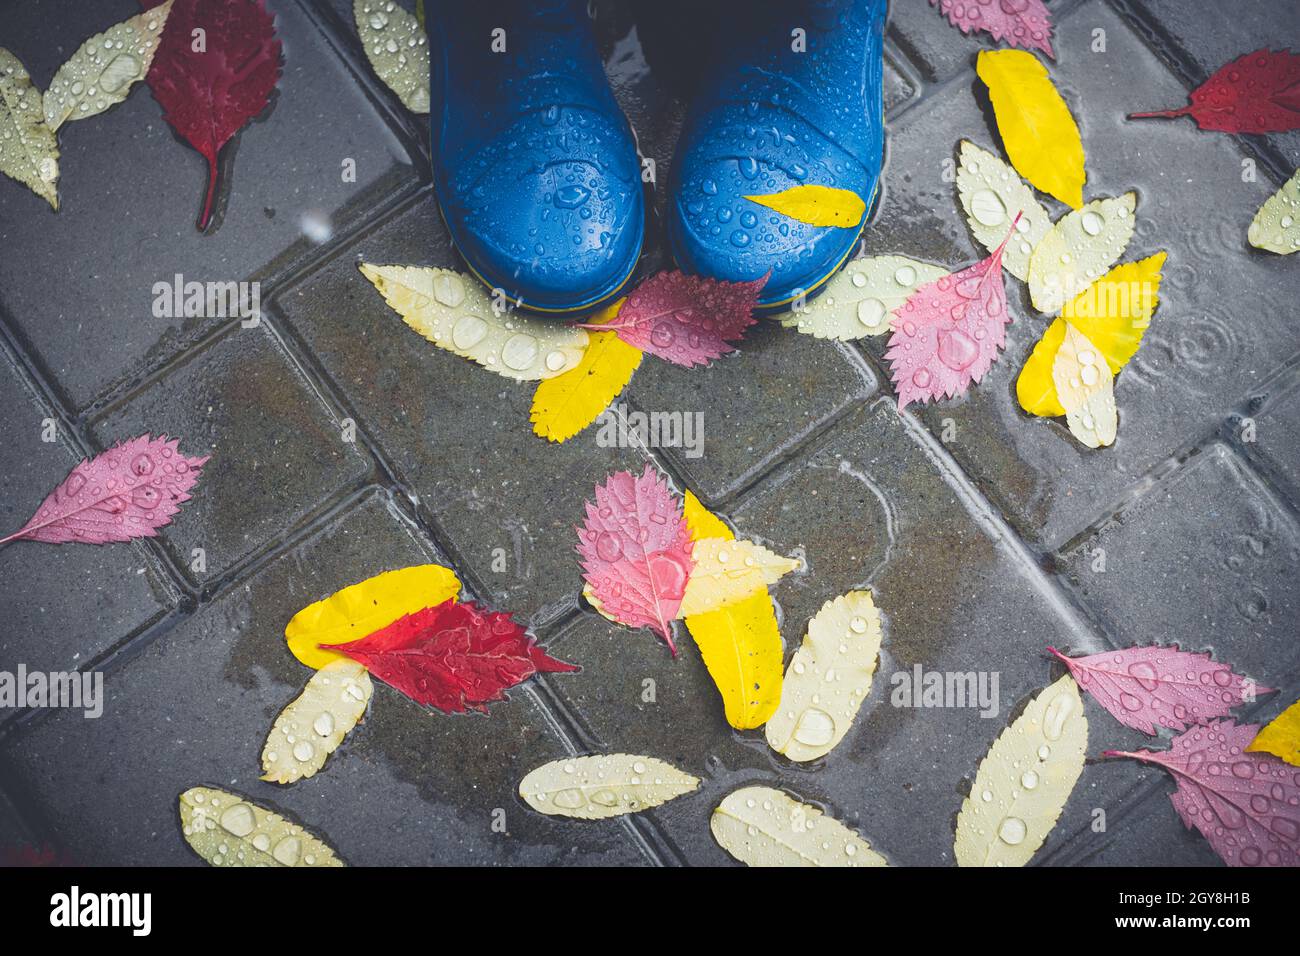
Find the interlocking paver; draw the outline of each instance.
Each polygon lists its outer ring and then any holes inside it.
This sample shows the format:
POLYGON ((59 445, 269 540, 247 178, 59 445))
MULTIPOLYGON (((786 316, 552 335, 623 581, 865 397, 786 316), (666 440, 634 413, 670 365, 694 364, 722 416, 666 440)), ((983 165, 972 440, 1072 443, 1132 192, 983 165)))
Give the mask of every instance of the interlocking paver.
POLYGON ((1263 410, 1234 418, 1231 427, 1244 452, 1254 461, 1262 460, 1264 468, 1279 476, 1285 492, 1292 502, 1300 502, 1300 402, 1300 381, 1287 387, 1284 381, 1274 394, 1269 395, 1263 410))
MULTIPOLYGON (((222 156, 224 213, 215 234, 201 236, 194 227, 206 181, 206 164, 197 152, 177 142, 147 87, 139 86, 123 104, 98 117, 67 124, 61 129, 61 211, 56 215, 25 187, 0 176, 0 245, 22 253, 0 257, 0 306, 59 385, 69 403, 81 409, 107 389, 129 382, 203 336, 223 320, 210 318, 158 318, 153 314, 154 284, 180 274, 188 281, 236 281, 267 274, 312 252, 314 242, 354 224, 377 201, 417 181, 410 157, 296 2, 275 3, 278 33, 288 51, 284 74, 268 114, 245 129, 222 156), (344 182, 344 160, 356 160, 356 182, 344 182)), ((5 45, 22 60, 41 89, 84 39, 140 11, 134 0, 106 0, 93 6, 63 0, 15 6, 5 13, 5 45)))
MULTIPOLYGON (((58 546, 19 541, 0 546, 0 619, 0 671, 13 672, 20 663, 32 671, 81 668, 128 636, 162 617, 177 601, 144 544, 133 543, 99 547, 74 543, 58 546)), ((51 411, 22 380, 8 353, 0 348, 0 487, 0 537, 19 529, 80 458, 68 446, 66 433, 51 443, 41 440, 48 421, 54 422, 51 411)), ((14 715, 13 709, 0 709, 0 721, 14 715)), ((51 427, 63 432, 63 426, 55 422, 51 427)))
POLYGON ((529 813, 515 794, 516 783, 532 766, 565 753, 528 691, 516 690, 486 716, 431 714, 385 685, 377 685, 369 713, 316 777, 282 788, 259 780, 261 744, 277 712, 299 694, 310 672, 290 655, 283 638, 283 626, 300 607, 372 572, 443 558, 393 511, 379 492, 245 584, 235 586, 106 677, 104 716, 88 721, 78 713, 61 712, 2 745, 4 754, 43 803, 59 845, 83 863, 178 865, 199 863, 180 837, 176 806, 178 794, 198 783, 221 787, 295 815, 327 839, 349 863, 361 865, 468 863, 638 863, 642 859, 619 822, 597 823, 576 839, 571 824, 529 813), (496 810, 503 811, 505 832, 493 830, 496 810))
POLYGON ((373 468, 369 457, 345 437, 344 426, 321 401, 291 363, 266 326, 247 329, 237 327, 95 421, 91 428, 103 446, 148 430, 178 437, 186 455, 213 455, 190 500, 159 536, 192 583, 201 587, 266 546, 282 539, 330 498, 362 480, 373 468), (196 548, 203 548, 202 571, 196 564, 196 548))
MULTIPOLYGON (((1093 830, 1091 825, 1055 853, 1045 856, 1043 863, 1060 866, 1207 867, 1222 865, 1201 834, 1184 826, 1166 795, 1174 789, 1170 776, 1153 767, 1143 767, 1130 760, 1113 760, 1109 770, 1117 775, 1132 775, 1137 785, 1158 775, 1165 777, 1146 795, 1117 811, 1106 807, 1105 829, 1093 830)), ((1160 742, 1149 749, 1165 749, 1160 742)))

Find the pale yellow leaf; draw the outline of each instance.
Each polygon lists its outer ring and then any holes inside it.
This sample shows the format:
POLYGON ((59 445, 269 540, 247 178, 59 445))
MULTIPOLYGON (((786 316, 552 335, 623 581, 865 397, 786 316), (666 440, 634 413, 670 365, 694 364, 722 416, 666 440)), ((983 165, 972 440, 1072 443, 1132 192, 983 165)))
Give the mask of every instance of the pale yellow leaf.
POLYGON ((887 860, 873 849, 859 834, 815 807, 796 801, 782 791, 763 786, 748 786, 728 794, 714 811, 710 823, 711 830, 720 846, 738 860, 752 867, 859 867, 888 866, 887 860))
POLYGON ((329 663, 313 673, 302 693, 277 716, 262 753, 263 780, 284 784, 311 777, 319 771, 350 730, 362 719, 373 692, 373 685, 366 667, 352 659, 339 659, 329 663))
POLYGON ((1017 213, 1021 214, 1016 224, 1016 232, 1006 244, 1001 262, 1005 270, 1023 281, 1028 279, 1031 252, 1052 227, 1050 215, 1035 198, 1032 191, 1012 168, 992 153, 964 140, 960 144, 960 160, 957 172, 958 194, 974 237, 991 253, 1002 244, 1017 213))
POLYGON ((948 274, 938 266, 900 256, 886 255, 852 260, 828 282, 822 294, 806 302, 796 310, 775 316, 784 326, 823 339, 850 340, 890 331, 890 311, 902 306, 918 288, 948 274))
POLYGON ((568 816, 583 819, 602 819, 648 809, 697 789, 700 780, 656 758, 617 753, 613 754, 565 758, 542 765, 526 775, 519 785, 519 794, 530 807, 544 814, 568 816))
POLYGON ((404 266, 384 266, 362 263, 359 270, 372 282, 408 326, 438 346, 473 361, 508 378, 527 382, 557 377, 577 367, 589 344, 587 331, 560 323, 520 317, 513 313, 497 314, 486 290, 475 279, 447 269, 404 266))
POLYGON ((57 71, 43 97, 44 122, 54 132, 67 120, 80 120, 96 115, 125 100, 133 85, 144 79, 150 68, 174 0, 168 1, 116 25, 86 41, 57 71))
POLYGON ((1095 448, 1112 444, 1117 434, 1117 412, 1113 389, 1113 376, 1101 352, 1075 327, 1067 323, 1064 337, 1054 359, 1052 376, 1058 398, 1065 411, 1070 432, 1086 447, 1095 448))
POLYGON ((1284 255, 1294 253, 1300 249, 1300 168, 1294 175, 1272 196, 1259 209, 1248 230, 1248 240, 1252 246, 1284 255))
POLYGON ((1066 302, 1083 291, 1115 264, 1123 253, 1133 234, 1135 222, 1136 193, 1130 192, 1120 197, 1095 200, 1063 217, 1034 248, 1031 255, 1028 283, 1034 307, 1045 314, 1060 312, 1066 302))
POLYGON ((778 555, 751 541, 708 538, 694 542, 692 553, 692 567, 685 589, 679 615, 684 617, 699 614, 735 604, 786 574, 801 567, 800 561, 778 555))
POLYGON ((215 788, 195 787, 180 795, 179 808, 183 836, 195 852, 211 865, 221 867, 293 866, 300 867, 339 867, 345 865, 329 846, 300 826, 273 812, 233 794, 215 788))
POLYGON ((1012 164, 1029 183, 1076 210, 1082 205, 1082 188, 1086 180, 1084 151, 1079 130, 1064 100, 1053 84, 1046 68, 1036 56, 1024 50, 1006 49, 979 52, 976 71, 988 88, 999 132, 1012 164))
POLYGON ((769 745, 792 761, 805 762, 822 757, 839 744, 855 719, 872 682, 882 638, 881 621, 869 591, 851 591, 826 603, 809 623, 802 646, 794 653, 786 672, 780 704, 764 728, 769 745))
POLYGON ((375 73, 401 100, 406 107, 416 113, 426 114, 430 112, 430 56, 426 34, 417 17, 390 0, 354 0, 354 16, 362 45, 375 73))
POLYGON ((27 186, 57 210, 59 202, 57 192, 59 150, 54 132, 45 125, 41 93, 32 85, 29 75, 18 59, 6 49, 0 48, 0 172, 27 186))
POLYGON ((1055 825, 1083 769, 1087 740, 1087 723, 1079 690, 1068 673, 1036 696, 1017 719, 996 739, 978 770, 969 796, 963 802, 956 825, 955 856, 959 866, 1023 866, 1029 861, 1055 825))
POLYGON ((748 195, 744 198, 798 221, 821 227, 857 228, 861 223, 866 212, 866 202, 856 193, 848 190, 813 184, 804 184, 770 194, 748 195))

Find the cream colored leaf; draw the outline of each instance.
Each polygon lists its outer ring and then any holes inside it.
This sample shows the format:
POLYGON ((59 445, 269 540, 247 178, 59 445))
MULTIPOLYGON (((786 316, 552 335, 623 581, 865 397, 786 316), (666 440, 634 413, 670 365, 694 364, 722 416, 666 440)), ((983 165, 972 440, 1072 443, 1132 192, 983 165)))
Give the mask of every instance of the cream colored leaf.
POLYGON ((583 819, 601 819, 639 811, 658 805, 699 788, 700 780, 656 758, 617 753, 560 759, 540 766, 526 775, 519 785, 519 794, 530 807, 544 814, 568 816, 583 819))
POLYGON ((752 867, 841 867, 887 866, 888 862, 857 833, 814 807, 796 801, 782 791, 762 786, 752 786, 739 789, 726 796, 712 814, 710 824, 712 832, 719 845, 738 860, 752 867))
POLYGON ((303 693, 279 714, 267 739, 262 755, 263 779, 285 785, 311 776, 318 772, 346 735, 362 718, 373 693, 372 681, 365 666, 351 659, 333 661, 316 671, 308 681, 303 693))
POLYGON ((1093 344, 1072 325, 1067 323, 1065 335, 1053 361, 1052 375, 1058 398, 1066 413, 1068 426, 1077 439, 1089 448, 1112 445, 1117 433, 1117 412, 1113 388, 1113 376, 1105 358, 1093 344))
POLYGON ((195 787, 180 795, 179 808, 183 835, 194 851, 211 865, 221 867, 288 866, 306 867, 339 867, 345 865, 329 846, 300 826, 275 813, 235 795, 215 788, 195 787))
POLYGON ((48 127, 54 132, 67 120, 78 120, 96 115, 125 100, 133 85, 144 78, 148 72, 172 7, 173 0, 167 2, 118 24, 86 41, 56 72, 43 98, 44 117, 48 127))
POLYGON ((32 85, 29 75, 18 59, 6 49, 0 47, 0 172, 27 186, 57 210, 58 206, 57 184, 59 151, 55 134, 45 125, 41 93, 32 85))
POLYGON ((1079 690, 1068 673, 1035 697, 1020 716, 1001 733, 979 767, 969 796, 963 802, 956 825, 955 856, 959 866, 1023 866, 1028 862, 1055 825, 1083 769, 1087 740, 1087 723, 1079 690))
POLYGON ((584 583, 582 594, 584 598, 592 608, 600 615, 612 623, 619 624, 616 618, 606 612, 596 596, 594 590, 590 584, 584 583))
POLYGON ((1280 190, 1268 199, 1258 211, 1248 230, 1248 240, 1252 246, 1285 255, 1300 251, 1300 169, 1296 169, 1294 176, 1284 184, 1280 190))
POLYGON ((426 34, 417 17, 390 0, 354 0, 354 16, 363 48, 376 74, 401 100, 406 107, 414 112, 425 114, 430 113, 430 56, 426 34))
POLYGON ((1028 279, 1031 252, 1052 227, 1050 215, 1036 199, 1033 192, 1014 169, 992 153, 964 140, 960 143, 960 162, 957 173, 957 190, 974 237, 991 253, 1001 245, 1018 211, 1022 214, 1016 225, 1016 234, 1006 244, 1002 260, 1003 268, 1023 281, 1028 279))
POLYGON ((1123 253, 1133 234, 1135 221, 1136 193, 1130 192, 1120 197, 1095 200, 1068 214, 1058 221, 1034 248, 1030 260, 1028 283, 1034 307, 1044 313, 1051 314, 1060 311, 1064 304, 1107 272, 1123 253))
POLYGON ((805 762, 825 755, 843 740, 872 684, 882 637, 880 616, 869 591, 851 591, 826 603, 809 623, 803 643, 793 655, 785 675, 780 704, 765 726, 766 737, 770 747, 795 762, 805 762))
POLYGON ((380 266, 362 263, 359 268, 384 296, 389 305, 401 315, 406 324, 437 346, 467 358, 512 380, 531 381, 554 378, 578 366, 590 338, 585 330, 564 324, 524 318, 511 314, 498 316, 486 291, 475 279, 447 269, 404 266, 380 266))
POLYGON ((801 567, 801 562, 778 555, 759 545, 746 540, 730 540, 719 538, 706 538, 694 542, 692 553, 692 568, 688 577, 679 613, 683 617, 704 613, 737 603, 763 587, 778 580, 784 575, 801 567))
POLYGON ((948 274, 938 266, 900 256, 887 255, 851 260, 828 282, 822 294, 806 302, 800 309, 774 316, 785 326, 821 339, 851 340, 890 331, 890 311, 902 306, 917 288, 948 274))

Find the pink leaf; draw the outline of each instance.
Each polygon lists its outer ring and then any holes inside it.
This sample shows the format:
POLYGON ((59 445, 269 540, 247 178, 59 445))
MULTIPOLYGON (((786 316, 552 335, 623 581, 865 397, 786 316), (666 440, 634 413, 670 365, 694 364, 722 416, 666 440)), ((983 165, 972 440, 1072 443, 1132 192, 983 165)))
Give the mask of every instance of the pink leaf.
POLYGON ((644 281, 631 293, 614 318, 602 325, 585 327, 600 330, 613 330, 627 344, 675 364, 688 367, 703 364, 734 350, 731 342, 738 341, 755 320, 752 314, 768 276, 751 282, 728 282, 688 275, 682 272, 667 271, 657 273, 644 281))
POLYGON ((679 501, 648 464, 640 479, 625 471, 616 472, 595 489, 596 503, 586 502, 586 521, 579 533, 578 552, 583 560, 584 576, 601 608, 614 619, 631 627, 650 626, 663 637, 675 657, 676 652, 669 621, 676 619, 692 564, 691 555, 692 543, 679 501))
POLYGON ((1220 857, 1230 866, 1300 866, 1300 772, 1271 754, 1244 752, 1258 730, 1257 725, 1237 725, 1230 719, 1192 728, 1174 738, 1169 751, 1103 752, 1104 757, 1127 757, 1163 766, 1172 773, 1179 787, 1169 798, 1186 826, 1198 829, 1220 857))
POLYGON ((0 540, 0 544, 11 540, 24 539, 56 544, 74 541, 97 544, 156 536, 156 529, 168 524, 189 496, 208 457, 188 458, 178 452, 178 441, 163 436, 155 439, 146 434, 119 444, 75 466, 62 483, 49 495, 22 529, 0 540))
POLYGON ((936 0, 930 0, 931 5, 939 7, 944 16, 966 35, 977 29, 988 33, 997 41, 1028 49, 1037 48, 1050 57, 1055 57, 1051 42, 1052 26, 1049 13, 1041 0, 936 0))
POLYGON ((1159 726, 1178 730, 1224 716, 1256 693, 1269 693, 1271 689, 1257 686, 1251 681, 1234 673, 1228 665, 1213 661, 1208 653, 1184 652, 1175 645, 1136 647, 1071 659, 1054 648, 1047 649, 1068 666, 1077 683, 1124 725, 1153 736, 1159 726))
POLYGON ((954 396, 965 391, 971 383, 980 381, 1004 346, 1008 317, 1001 268, 1006 239, 989 257, 961 271, 918 288, 900 308, 894 310, 890 325, 893 330, 885 356, 889 361, 901 411, 909 402, 954 396))

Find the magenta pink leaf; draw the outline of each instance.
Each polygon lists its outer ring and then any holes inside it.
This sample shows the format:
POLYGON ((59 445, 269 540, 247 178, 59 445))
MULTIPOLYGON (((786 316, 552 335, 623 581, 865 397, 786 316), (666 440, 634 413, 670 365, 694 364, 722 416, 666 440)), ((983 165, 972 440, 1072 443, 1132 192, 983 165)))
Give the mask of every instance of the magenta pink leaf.
POLYGON ((694 276, 675 271, 664 271, 649 277, 630 294, 613 319, 604 324, 585 327, 600 330, 613 330, 627 344, 672 363, 688 367, 707 363, 735 349, 733 345, 755 321, 753 311, 768 277, 749 282, 728 282, 694 276))
POLYGON ((1052 26, 1048 11, 1042 0, 953 0, 930 0, 931 6, 937 6, 950 22, 966 34, 979 30, 990 34, 994 40, 1027 49, 1036 48, 1054 59, 1051 41, 1052 26))
POLYGON ((1131 758, 1162 766, 1171 772, 1179 786, 1169 797, 1186 827, 1198 829, 1220 857, 1230 866, 1300 866, 1300 771, 1271 754, 1244 751, 1260 729, 1255 725, 1237 725, 1230 719, 1191 728, 1173 739, 1169 751, 1104 751, 1103 756, 1131 758))
MULTIPOLYGON (((209 173, 207 191, 197 227, 204 231, 211 220, 217 183, 218 153, 243 125, 265 109, 281 74, 281 43, 275 36, 273 16, 264 9, 263 0, 175 0, 146 79, 172 128, 207 160, 209 173)), ((141 0, 145 9, 157 6, 163 0, 141 0)))
POLYGON ((954 396, 965 391, 971 383, 980 381, 1005 344, 1005 326, 1009 321, 1000 263, 1007 239, 987 258, 957 273, 945 276, 916 290, 901 307, 894 310, 891 322, 892 333, 885 356, 890 361, 900 412, 908 403, 954 396))
POLYGON ((691 568, 692 543, 679 500, 670 492, 666 484, 648 464, 640 479, 625 471, 616 472, 595 489, 595 503, 586 502, 586 522, 579 531, 577 550, 583 561, 584 576, 602 610, 619 622, 631 627, 651 627, 663 637, 675 657, 676 652, 670 622, 677 617, 691 568))
POLYGON ((179 510, 179 505, 190 499, 189 490, 194 486, 208 457, 188 458, 179 453, 178 442, 164 436, 154 439, 146 434, 120 444, 75 466, 62 483, 52 491, 22 529, 0 540, 0 544, 12 540, 22 539, 56 544, 74 541, 95 544, 126 541, 137 537, 153 537, 179 510))
POLYGON ((1077 683, 1124 725, 1151 735, 1160 727, 1181 731, 1189 726, 1227 715, 1231 709, 1253 699, 1254 695, 1272 691, 1234 673, 1228 665, 1213 661, 1208 653, 1184 652, 1173 646, 1140 646, 1071 659, 1051 646, 1047 649, 1068 666, 1077 683))

